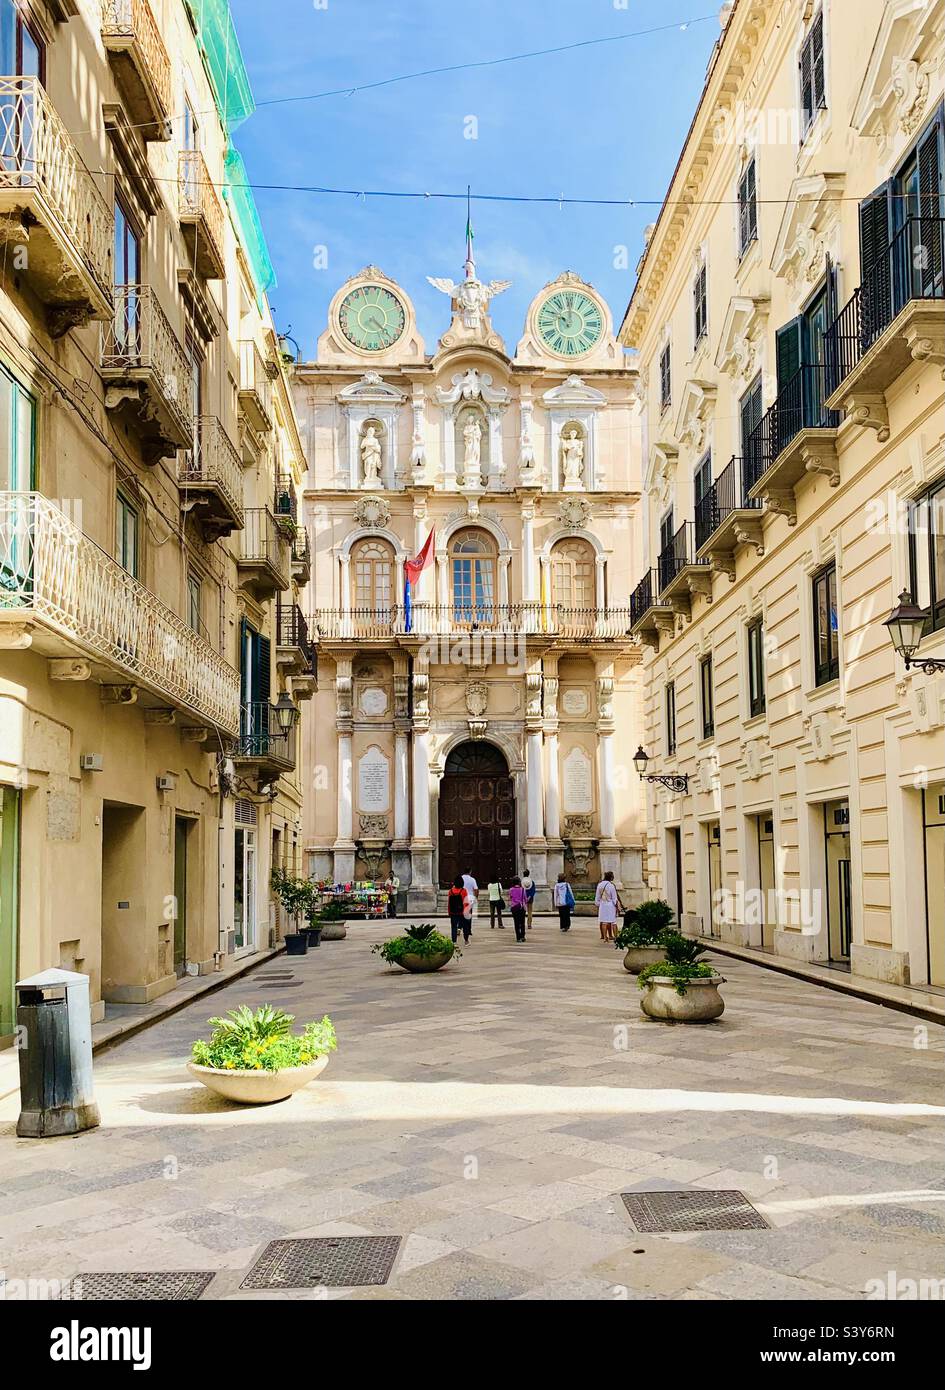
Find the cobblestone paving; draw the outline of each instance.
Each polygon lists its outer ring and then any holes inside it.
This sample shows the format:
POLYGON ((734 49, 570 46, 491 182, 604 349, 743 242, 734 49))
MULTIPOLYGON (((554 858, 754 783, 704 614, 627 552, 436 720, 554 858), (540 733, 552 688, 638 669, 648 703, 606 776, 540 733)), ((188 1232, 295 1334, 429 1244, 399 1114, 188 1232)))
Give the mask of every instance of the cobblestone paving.
POLYGON ((565 937, 541 920, 524 946, 480 924, 463 958, 436 975, 411 976, 386 968, 367 948, 382 932, 364 924, 301 960, 279 959, 96 1059, 102 1128, 72 1140, 16 1140, 16 1097, 0 1104, 0 1270, 9 1278, 73 1279, 84 1272, 116 1270, 216 1270, 205 1298, 325 1297, 322 1292, 259 1293, 239 1287, 267 1241, 294 1236, 381 1234, 405 1237, 388 1286, 328 1292, 328 1297, 419 1299, 862 1299, 875 1281, 941 1279, 945 1204, 942 1089, 943 1029, 746 963, 719 959, 727 1008, 721 1021, 699 1028, 648 1023, 639 1012, 638 989, 589 921, 565 937), (192 1038, 205 1034, 208 1015, 269 1000, 305 1019, 331 1013, 341 1044, 323 1078, 282 1105, 234 1108, 193 1083, 184 1068, 192 1038), (642 1236, 634 1232, 619 1192, 678 1188, 741 1189, 769 1222, 770 1229, 642 1236), (289 971, 298 983, 282 988, 271 976, 289 971))

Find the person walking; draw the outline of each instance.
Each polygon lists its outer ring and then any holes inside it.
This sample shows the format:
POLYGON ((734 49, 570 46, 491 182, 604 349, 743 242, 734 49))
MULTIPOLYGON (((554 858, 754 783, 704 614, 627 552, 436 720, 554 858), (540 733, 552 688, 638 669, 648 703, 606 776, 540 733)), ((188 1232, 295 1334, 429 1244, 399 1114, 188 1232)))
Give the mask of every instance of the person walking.
POLYGON ((601 942, 613 941, 618 910, 623 910, 614 882, 614 871, 607 871, 597 887, 595 895, 595 903, 598 908, 598 918, 601 942))
POLYGON ((447 908, 450 920, 451 936, 453 944, 457 942, 460 931, 462 931, 465 943, 468 943, 471 932, 471 913, 469 895, 464 886, 463 878, 458 875, 449 891, 447 901, 447 908))
POLYGON ((516 943, 526 942, 526 893, 519 876, 512 879, 509 891, 509 906, 514 926, 516 943))
POLYGON ((479 888, 477 881, 470 873, 464 873, 462 876, 463 885, 470 898, 470 912, 469 914, 471 922, 475 920, 478 906, 479 888))
POLYGON ((526 865, 521 881, 521 885, 525 893, 526 900, 527 928, 531 930, 536 890, 536 885, 526 865))
POLYGON ((505 904, 503 899, 501 882, 497 881, 490 881, 487 887, 490 915, 490 926, 493 930, 497 925, 499 929, 504 929, 502 915, 505 904))
POLYGON ((571 926, 571 915, 575 905, 575 901, 572 889, 565 876, 562 872, 558 877, 553 890, 553 904, 558 910, 560 930, 565 933, 569 931, 571 926))
POLYGON ((391 872, 384 886, 388 894, 387 915, 391 918, 397 917, 397 895, 400 889, 400 880, 397 875, 391 872))

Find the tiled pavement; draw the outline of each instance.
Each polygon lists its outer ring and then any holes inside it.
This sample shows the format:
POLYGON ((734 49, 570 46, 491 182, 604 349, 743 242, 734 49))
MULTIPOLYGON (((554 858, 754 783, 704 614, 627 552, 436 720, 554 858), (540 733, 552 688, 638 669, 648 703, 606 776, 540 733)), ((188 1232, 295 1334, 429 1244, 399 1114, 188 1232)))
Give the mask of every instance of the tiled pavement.
POLYGON ((431 977, 392 972, 367 950, 379 928, 355 924, 347 938, 297 960, 280 958, 95 1059, 102 1128, 72 1140, 23 1141, 15 1139, 16 1098, 0 1102, 0 1270, 9 1278, 67 1279, 94 1270, 216 1269, 207 1298, 313 1297, 241 1290, 240 1283, 267 1240, 288 1236, 372 1233, 406 1237, 388 1286, 330 1293, 332 1297, 418 1299, 859 1299, 872 1278, 941 1279, 945 1176, 942 1142, 942 1030, 904 1015, 738 961, 717 959, 727 980, 725 1016, 708 1027, 667 1026, 642 1019, 636 986, 589 921, 563 939, 553 924, 540 922, 525 945, 480 925, 462 960, 431 977), (193 1037, 205 1034, 208 1014, 269 1000, 304 1018, 331 1013, 341 1042, 324 1077, 281 1106, 232 1108, 192 1082, 183 1067, 193 1037), (772 1229, 667 1236, 636 1234, 618 1195, 622 1190, 738 1187, 756 1204, 772 1229))

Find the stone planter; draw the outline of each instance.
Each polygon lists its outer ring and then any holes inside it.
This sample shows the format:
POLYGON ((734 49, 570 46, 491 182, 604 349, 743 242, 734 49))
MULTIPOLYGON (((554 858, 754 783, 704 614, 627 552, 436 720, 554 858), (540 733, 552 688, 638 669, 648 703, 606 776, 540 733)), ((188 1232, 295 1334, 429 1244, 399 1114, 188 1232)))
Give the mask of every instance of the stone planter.
POLYGON ((336 920, 334 921, 323 921, 321 937, 322 941, 332 941, 345 939, 347 931, 346 922, 342 920, 336 920))
POLYGON ((205 1067, 192 1062, 188 1063, 188 1071, 210 1090, 228 1100, 244 1104, 268 1104, 284 1100, 319 1076, 328 1064, 329 1058, 327 1054, 307 1065, 278 1071, 252 1070, 228 1070, 205 1067))
POLYGON ((627 950, 623 960, 624 969, 633 975, 637 975, 645 966, 665 960, 665 952, 663 948, 658 946, 646 946, 644 947, 632 947, 627 950))
POLYGON ((305 933, 299 932, 294 932, 285 934, 284 941, 287 955, 294 956, 306 955, 308 945, 305 933))
POLYGON ((411 973, 427 973, 440 970, 452 959, 453 951, 449 950, 426 956, 411 954, 404 955, 395 962, 399 967, 411 973))
POLYGON ((711 1021, 720 1016, 724 1009, 724 1002, 717 987, 724 982, 724 978, 717 974, 710 977, 692 979, 685 982, 686 993, 682 995, 677 993, 675 981, 667 977, 655 977, 648 980, 640 1002, 643 1013, 654 1020, 690 1023, 711 1021))

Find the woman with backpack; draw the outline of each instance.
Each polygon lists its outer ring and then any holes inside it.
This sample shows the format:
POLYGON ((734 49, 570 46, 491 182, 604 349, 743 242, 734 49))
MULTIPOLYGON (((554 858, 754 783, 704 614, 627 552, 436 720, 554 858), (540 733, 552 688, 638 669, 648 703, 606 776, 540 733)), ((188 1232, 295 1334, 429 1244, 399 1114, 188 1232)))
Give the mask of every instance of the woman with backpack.
POLYGON ((562 872, 558 877, 553 890, 553 904, 558 909, 560 931, 567 933, 571 926, 571 915, 575 905, 575 899, 570 885, 567 881, 565 876, 562 872))
POLYGON ((464 885, 462 876, 455 879, 449 891, 447 901, 447 908, 450 921, 451 937, 453 944, 457 942, 460 929, 463 933, 464 943, 469 943, 471 931, 472 908, 470 896, 464 885))
POLYGON ((516 943, 526 942, 526 894, 519 876, 512 879, 509 891, 509 904, 514 926, 516 943))

